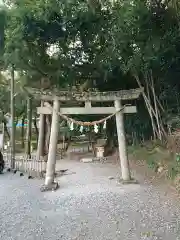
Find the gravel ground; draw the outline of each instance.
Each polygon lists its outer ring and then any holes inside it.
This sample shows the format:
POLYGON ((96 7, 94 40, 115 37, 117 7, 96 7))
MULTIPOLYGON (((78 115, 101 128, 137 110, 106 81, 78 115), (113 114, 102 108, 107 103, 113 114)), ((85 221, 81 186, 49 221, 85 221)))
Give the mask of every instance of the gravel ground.
POLYGON ((61 166, 77 173, 65 176, 58 179, 61 185, 60 189, 55 192, 42 193, 38 190, 43 182, 40 180, 28 180, 26 176, 22 177, 10 173, 6 173, 0 176, 0 239, 5 240, 39 240, 43 239, 56 240, 135 240, 149 239, 176 240, 180 239, 180 209, 174 200, 160 192, 154 187, 143 182, 138 185, 118 185, 115 179, 109 181, 108 176, 116 176, 119 170, 116 165, 108 164, 94 164, 74 162, 65 162, 61 161, 61 166))

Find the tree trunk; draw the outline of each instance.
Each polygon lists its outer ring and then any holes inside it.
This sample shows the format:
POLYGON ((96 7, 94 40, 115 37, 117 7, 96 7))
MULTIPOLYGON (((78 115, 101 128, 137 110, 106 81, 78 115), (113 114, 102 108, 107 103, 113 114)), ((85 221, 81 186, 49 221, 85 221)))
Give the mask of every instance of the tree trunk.
POLYGON ((154 80, 152 76, 152 72, 151 75, 150 79, 151 77, 152 90, 154 102, 154 105, 156 117, 158 132, 158 136, 160 140, 162 140, 162 136, 160 124, 158 110, 157 104, 155 91, 154 86, 154 80))
POLYGON ((36 139, 38 144, 38 139, 39 131, 37 125, 37 120, 36 115, 34 119, 33 120, 33 124, 35 129, 36 135, 36 139))
POLYGON ((15 117, 14 104, 15 106, 14 97, 14 66, 12 66, 11 77, 11 94, 10 92, 11 101, 10 105, 11 111, 11 132, 10 137, 11 139, 10 138, 11 145, 10 143, 11 147, 11 168, 14 169, 15 167, 15 125, 14 123, 15 117))
POLYGON ((22 123, 21 132, 21 146, 23 150, 25 146, 24 137, 24 132, 25 134, 24 127, 25 122, 25 118, 23 115, 22 119, 22 123))
POLYGON ((51 127, 51 117, 52 119, 51 115, 44 115, 43 122, 44 120, 44 127, 43 142, 42 149, 39 151, 41 152, 40 156, 44 156, 43 157, 45 161, 47 160, 45 156, 47 156, 49 151, 49 143, 50 139, 51 127))
POLYGON ((46 125, 45 130, 46 128, 45 139, 45 151, 46 155, 47 155, 49 151, 49 147, 50 137, 51 131, 52 117, 51 115, 46 115, 45 120, 46 118, 46 125))
POLYGON ((113 152, 114 148, 117 144, 116 143, 116 136, 115 138, 116 129, 115 127, 116 125, 114 121, 115 120, 110 120, 112 121, 107 121, 106 136, 107 134, 107 155, 111 154, 113 152))
POLYGON ((43 118, 44 123, 44 127, 43 131, 44 129, 43 139, 43 143, 41 151, 41 156, 43 156, 43 158, 46 154, 46 134, 47 130, 46 121, 46 116, 45 114, 43 118))
POLYGON ((29 96, 27 100, 27 125, 28 123, 27 127, 26 142, 27 146, 26 144, 26 153, 28 158, 31 158, 31 148, 32 132, 32 100, 29 96))
MULTIPOLYGON (((156 129, 153 116, 152 111, 153 110, 149 109, 148 110, 151 120, 152 128, 153 132, 153 136, 155 140, 156 138, 156 129)), ((145 80, 147 93, 147 97, 151 105, 151 101, 149 87, 147 76, 145 76, 145 80)), ((146 106, 148 109, 147 103, 146 106)))
MULTIPOLYGON (((153 116, 157 117, 156 116, 155 112, 148 98, 144 92, 142 93, 145 103, 145 104, 149 113, 151 120, 152 128, 154 132, 155 130, 156 135, 158 135, 157 128, 155 125, 154 118, 153 116)), ((140 82, 139 77, 136 75, 134 75, 135 78, 140 88, 142 88, 142 86, 140 82)))
MULTIPOLYGON (((45 116, 44 114, 40 114, 39 125, 39 132, 38 139, 37 154, 37 159, 38 161, 42 159, 44 156, 44 151, 45 139, 44 135, 45 137, 45 116)), ((41 102, 41 107, 43 107, 43 103, 44 104, 42 100, 41 102)))
POLYGON ((6 120, 3 121, 4 125, 4 131, 6 134, 9 140, 10 140, 10 134, 8 130, 6 120))

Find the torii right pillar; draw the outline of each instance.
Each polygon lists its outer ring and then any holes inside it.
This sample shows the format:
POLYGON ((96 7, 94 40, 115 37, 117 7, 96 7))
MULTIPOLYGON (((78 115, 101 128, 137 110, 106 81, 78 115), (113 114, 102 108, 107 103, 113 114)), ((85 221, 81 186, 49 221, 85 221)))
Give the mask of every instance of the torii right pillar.
MULTIPOLYGON (((130 168, 129 163, 127 151, 126 140, 125 136, 124 123, 124 115, 123 111, 120 111, 116 113, 116 123, 118 140, 119 150, 119 155, 121 167, 121 171, 122 177, 121 182, 125 184, 126 183, 136 183, 138 182, 131 178, 130 168)), ((114 104, 117 111, 122 108, 121 100, 115 100, 114 104)))

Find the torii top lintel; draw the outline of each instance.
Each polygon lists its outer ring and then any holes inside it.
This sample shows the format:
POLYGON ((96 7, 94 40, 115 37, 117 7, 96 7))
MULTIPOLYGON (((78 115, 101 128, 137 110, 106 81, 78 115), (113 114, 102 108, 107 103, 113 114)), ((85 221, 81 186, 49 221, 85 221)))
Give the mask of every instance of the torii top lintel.
POLYGON ((139 98, 140 94, 142 93, 144 89, 142 88, 133 89, 127 90, 114 91, 102 92, 95 92, 97 91, 91 92, 84 92, 64 91, 58 91, 58 89, 53 90, 44 90, 35 88, 31 88, 27 87, 25 89, 29 94, 34 96, 36 98, 46 101, 51 101, 55 99, 57 99, 60 101, 73 101, 71 100, 86 102, 84 101, 104 102, 119 100, 131 100, 139 98))

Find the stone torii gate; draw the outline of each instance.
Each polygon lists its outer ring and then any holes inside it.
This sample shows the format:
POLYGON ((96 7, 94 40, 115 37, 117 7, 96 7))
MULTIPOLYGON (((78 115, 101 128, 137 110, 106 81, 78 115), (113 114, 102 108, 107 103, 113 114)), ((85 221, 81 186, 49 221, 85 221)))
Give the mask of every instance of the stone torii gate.
POLYGON ((119 148, 119 154, 121 166, 122 181, 130 183, 132 181, 130 172, 126 143, 124 127, 124 119, 123 114, 137 113, 136 106, 126 106, 122 111, 118 111, 123 108, 122 101, 125 100, 133 100, 139 98, 140 94, 144 91, 142 88, 109 92, 81 92, 57 91, 59 90, 51 91, 43 91, 36 89, 30 88, 26 88, 29 93, 33 95, 37 98, 41 100, 41 107, 37 107, 37 111, 40 116, 40 124, 37 155, 37 161, 40 157, 40 152, 42 148, 44 128, 43 123, 43 114, 52 114, 52 122, 51 129, 49 150, 46 173, 45 182, 41 190, 42 191, 50 190, 58 188, 58 184, 54 182, 55 169, 56 161, 56 156, 58 136, 59 113, 64 115, 68 115, 99 114, 107 115, 115 113, 119 148), (61 102, 69 102, 72 101, 83 102, 85 103, 84 107, 61 107, 61 102), (109 107, 92 107, 90 102, 114 102, 113 106, 109 107), (47 102, 46 101, 54 103, 52 109, 44 106, 43 102, 47 102))

